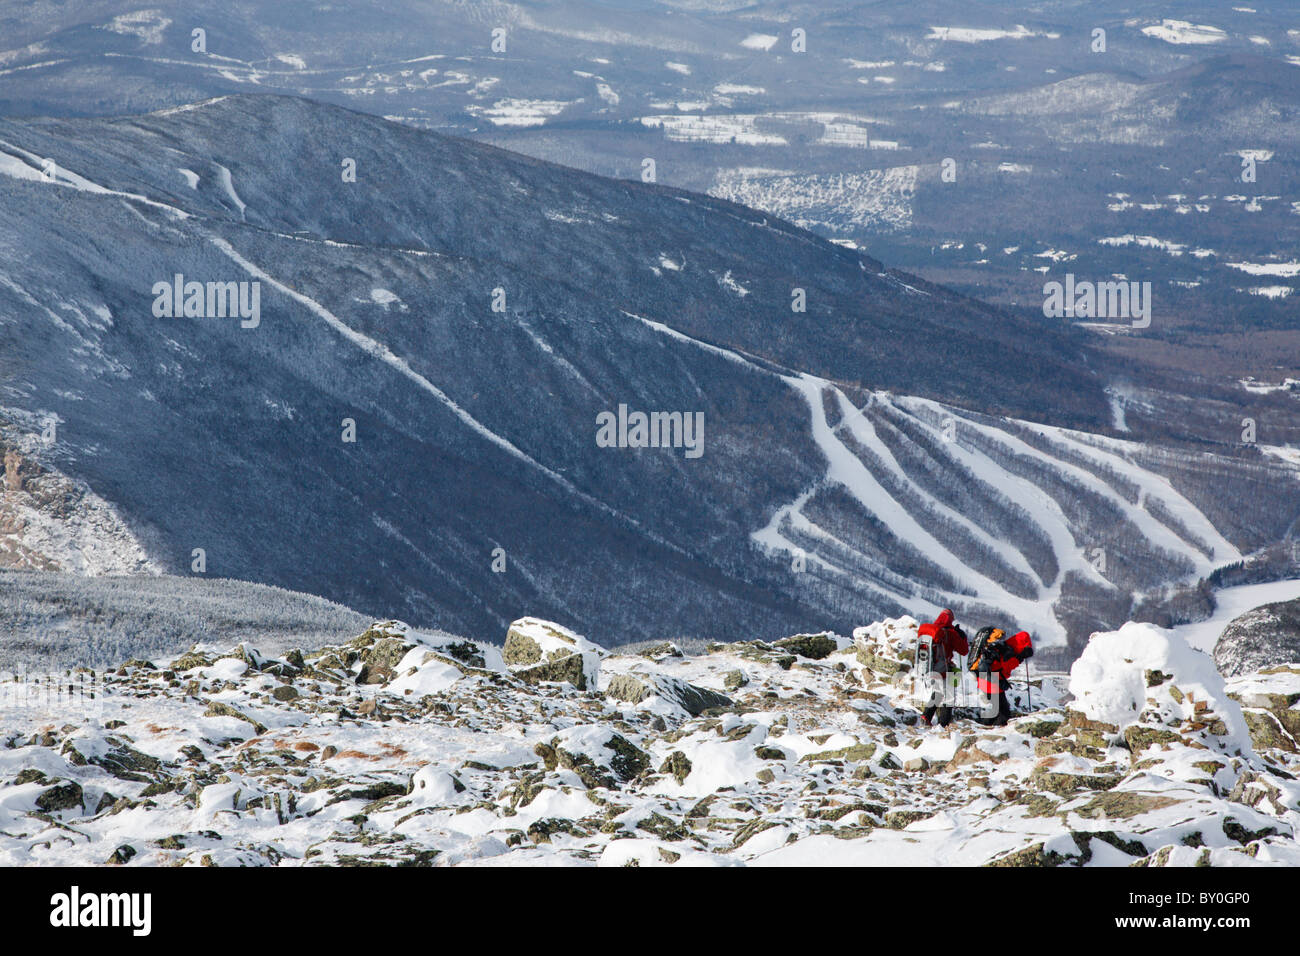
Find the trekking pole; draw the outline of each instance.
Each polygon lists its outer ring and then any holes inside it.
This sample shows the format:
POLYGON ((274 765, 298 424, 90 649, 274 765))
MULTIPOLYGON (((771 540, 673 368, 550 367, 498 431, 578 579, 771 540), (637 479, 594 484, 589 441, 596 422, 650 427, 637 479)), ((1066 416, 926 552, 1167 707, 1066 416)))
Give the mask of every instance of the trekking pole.
POLYGON ((1032 687, 1030 677, 1030 666, 1028 662, 1028 657, 1025 661, 1026 673, 1026 684, 1027 706, 1027 711, 1032 711, 1032 687))

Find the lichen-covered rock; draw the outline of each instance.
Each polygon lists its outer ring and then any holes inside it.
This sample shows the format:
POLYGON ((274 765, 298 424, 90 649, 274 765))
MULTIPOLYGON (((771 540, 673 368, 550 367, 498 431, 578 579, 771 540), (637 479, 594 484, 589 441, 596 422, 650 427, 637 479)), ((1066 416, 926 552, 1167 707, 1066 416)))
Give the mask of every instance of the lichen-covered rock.
POLYGON ((1044 844, 1039 842, 1015 851, 1008 853, 985 864, 990 867, 1043 867, 1051 865, 1044 853, 1044 844))
MULTIPOLYGON (((359 654, 360 667, 355 680, 360 684, 382 684, 395 679, 397 666, 414 645, 399 638, 384 637, 372 641, 359 654)), ((374 634, 372 629, 367 635, 374 634)))
POLYGON ((1136 752, 1155 744, 1206 747, 1231 754, 1251 751, 1249 727, 1240 707, 1229 695, 1223 679, 1207 656, 1194 650, 1172 632, 1147 624, 1127 623, 1117 631, 1094 634, 1071 669, 1069 689, 1076 699, 1071 703, 1070 724, 1076 730, 1115 728, 1136 752), (1164 679, 1150 683, 1156 672, 1164 679))
POLYGON ((1060 795, 1069 795, 1082 791, 1101 791, 1108 790, 1118 785, 1123 778, 1118 774, 1103 775, 1099 774, 1060 772, 1051 770, 1041 766, 1035 768, 1030 777, 1030 783, 1039 789, 1060 795))
POLYGON ((680 658, 684 656, 680 648, 673 642, 665 641, 646 648, 639 652, 640 656, 656 662, 670 658, 680 658))
POLYGON ((503 650, 503 659, 514 675, 527 683, 568 682, 580 690, 594 689, 597 685, 600 661, 605 651, 563 626, 533 618, 522 618, 512 623, 508 630, 503 650))
POLYGON ((634 704, 639 704, 655 694, 656 690, 651 681, 629 674, 618 674, 611 677, 606 687, 606 695, 615 699, 634 704))
POLYGON ((918 810, 893 810, 885 813, 885 821, 887 826, 892 829, 904 829, 913 823, 929 818, 932 814, 926 811, 918 810))
POLYGON ((1278 783, 1259 773, 1252 771, 1245 771, 1239 778, 1227 798, 1231 802, 1240 803, 1246 806, 1267 810, 1279 816, 1286 814, 1289 810, 1287 798, 1278 783))
POLYGON ((84 797, 82 787, 75 782, 69 781, 57 785, 43 791, 37 796, 35 801, 37 808, 50 813, 71 809, 81 810, 84 797))
POLYGON ((118 744, 105 752, 91 756, 87 762, 101 767, 114 776, 120 779, 141 782, 152 782, 162 769, 161 763, 158 759, 123 744, 118 744))
POLYGON ((568 683, 580 690, 585 690, 594 685, 594 680, 587 669, 582 655, 572 654, 558 659, 537 664, 533 666, 512 668, 513 675, 527 684, 554 683, 568 683))
POLYGON ((680 751, 673 751, 660 768, 661 773, 671 774, 680 786, 692 770, 692 762, 680 751))
POLYGON ((1015 726, 1018 731, 1036 738, 1044 738, 1056 732, 1062 726, 1063 718, 1053 718, 1019 721, 1015 726))
POLYGON ((828 632, 814 634, 801 634, 776 641, 775 646, 800 656, 816 660, 824 659, 837 650, 838 645, 834 637, 828 632))
POLYGON ((692 716, 698 716, 710 709, 732 707, 733 701, 725 695, 664 674, 633 670, 633 672, 611 676, 606 688, 606 696, 632 704, 640 704, 652 697, 657 697, 692 716))
POLYGON ((865 762, 871 759, 878 747, 874 742, 864 744, 857 744, 831 750, 809 753, 800 758, 800 762, 813 764, 833 760, 852 762, 865 762))
POLYGON ((1162 728, 1138 725, 1131 725, 1124 730, 1123 737, 1130 750, 1136 753, 1153 746, 1180 743, 1185 739, 1179 734, 1162 728))
POLYGON ((199 652, 196 648, 191 648, 191 650, 181 655, 171 662, 169 669, 178 673, 201 667, 210 667, 215 659, 210 655, 199 652))
POLYGON ((105 862, 109 865, 124 865, 137 855, 136 849, 127 843, 118 847, 113 853, 105 862))
POLYGON ((1295 736, 1288 732, 1275 714, 1264 710, 1248 710, 1242 711, 1253 745, 1261 750, 1276 749, 1294 753, 1300 751, 1295 736))
POLYGON ((349 646, 360 649, 372 646, 376 642, 388 639, 405 639, 410 630, 409 625, 403 622, 395 620, 377 621, 360 635, 349 642, 349 646))
POLYGON ((890 619, 854 629, 853 636, 857 660, 877 678, 887 680, 911 669, 917 641, 918 622, 908 615, 897 619, 890 619))
POLYGON ((251 724, 256 734, 261 735, 266 733, 267 727, 229 704, 213 701, 209 705, 202 715, 206 717, 230 717, 251 724))
POLYGON ((1124 819, 1176 805, 1182 801, 1175 797, 1132 791, 1111 790, 1094 797, 1084 805, 1073 811, 1086 819, 1100 818, 1115 819, 1124 819))
POLYGON ((544 756, 548 767, 574 771, 589 789, 601 788, 614 789, 622 782, 633 780, 650 768, 651 757, 622 735, 605 727, 597 726, 578 726, 565 731, 553 738, 547 746, 554 757, 554 765, 544 756))
POLYGON ((482 668, 486 667, 485 657, 479 646, 470 641, 450 641, 437 647, 437 650, 470 667, 482 668))
POLYGON ((1229 682, 1229 695, 1241 704, 1253 743, 1260 750, 1279 750, 1291 753, 1300 752, 1300 664, 1275 666, 1241 676, 1229 682))
POLYGON ((520 666, 530 666, 541 662, 548 653, 558 650, 566 654, 579 652, 580 637, 568 629, 558 625, 532 618, 523 618, 513 622, 508 630, 503 648, 503 659, 507 665, 520 666))

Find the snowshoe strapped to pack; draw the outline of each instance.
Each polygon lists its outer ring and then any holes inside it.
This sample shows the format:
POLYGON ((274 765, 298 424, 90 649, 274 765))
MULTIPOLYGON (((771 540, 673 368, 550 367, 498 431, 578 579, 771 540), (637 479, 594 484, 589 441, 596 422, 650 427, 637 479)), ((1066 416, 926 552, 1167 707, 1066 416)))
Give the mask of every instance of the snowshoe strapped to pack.
POLYGON ((968 670, 972 672, 989 669, 992 664, 1005 659, 1012 652, 1006 642, 1006 632, 1002 629, 988 625, 977 632, 968 657, 968 670))

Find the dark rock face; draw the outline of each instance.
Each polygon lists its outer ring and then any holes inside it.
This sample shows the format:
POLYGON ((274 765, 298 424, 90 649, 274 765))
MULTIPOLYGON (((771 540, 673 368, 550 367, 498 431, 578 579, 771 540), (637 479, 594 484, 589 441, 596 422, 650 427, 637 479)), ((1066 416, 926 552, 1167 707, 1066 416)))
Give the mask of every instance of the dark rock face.
POLYGON ((619 674, 612 677, 606 689, 606 694, 611 698, 635 704, 655 694, 680 707, 692 716, 698 716, 709 709, 732 707, 733 701, 725 695, 670 676, 659 674, 619 674))
POLYGON ((834 638, 826 634, 804 634, 790 637, 775 642, 775 646, 807 658, 819 660, 823 659, 836 650, 837 644, 834 638))
POLYGON ((584 666, 583 656, 575 653, 531 666, 513 670, 513 675, 528 684, 536 684, 545 682, 570 683, 579 690, 588 690, 587 676, 584 666))
POLYGON ((83 801, 83 792, 81 786, 74 782, 67 782, 43 791, 36 799, 36 806, 41 810, 48 812, 55 812, 68 809, 81 809, 83 801))
POLYGON ((1300 662, 1300 599, 1269 604, 1254 609, 1233 620, 1224 630, 1215 645, 1213 655, 1216 666, 1226 676, 1234 676, 1249 671, 1289 663, 1300 662))

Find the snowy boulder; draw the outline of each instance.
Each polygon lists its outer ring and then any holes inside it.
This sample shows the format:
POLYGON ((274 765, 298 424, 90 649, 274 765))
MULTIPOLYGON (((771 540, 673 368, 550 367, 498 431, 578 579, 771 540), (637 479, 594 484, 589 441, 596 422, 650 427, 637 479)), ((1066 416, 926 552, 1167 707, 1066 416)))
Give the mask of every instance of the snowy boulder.
POLYGON ((1129 622, 1116 631, 1095 633, 1070 671, 1069 691, 1075 698, 1071 708, 1096 727, 1114 728, 1135 751, 1147 746, 1192 738, 1227 752, 1251 750, 1251 739, 1240 706, 1229 697, 1224 681, 1211 659, 1169 631, 1147 624, 1129 622))
POLYGON ((48 813, 54 813, 65 810, 82 810, 84 798, 82 787, 75 782, 69 781, 51 787, 41 792, 35 799, 35 804, 38 809, 48 813))
POLYGON ((118 779, 150 784, 166 776, 161 760, 130 747, 123 739, 89 725, 69 734, 64 740, 60 753, 74 766, 95 765, 118 779))
POLYGON ((690 716, 698 716, 709 709, 731 707, 734 702, 725 695, 667 675, 634 668, 631 672, 612 676, 604 692, 613 699, 636 705, 648 702, 647 709, 655 710, 654 705, 657 699, 690 716))
POLYGON ((563 655, 588 652, 601 653, 600 648, 563 626, 535 618, 522 618, 512 623, 508 631, 503 650, 503 656, 506 664, 512 666, 528 666, 563 655))
POLYGON ((817 660, 823 659, 836 651, 839 646, 835 637, 829 631, 813 634, 801 634, 776 641, 774 646, 781 649, 806 658, 817 660))
POLYGON ((397 673, 396 668, 410 649, 414 646, 408 638, 409 626, 399 621, 376 622, 363 634, 349 643, 360 652, 354 665, 356 672, 356 681, 360 684, 382 684, 393 679, 397 673))
POLYGON ((365 632, 350 642, 351 647, 368 647, 380 641, 391 639, 403 641, 408 641, 410 627, 406 623, 395 620, 374 622, 365 632))
POLYGON ((856 628, 853 633, 853 642, 856 648, 858 661, 881 679, 887 679, 911 668, 917 640, 918 621, 909 616, 877 622, 868 626, 856 628))
POLYGON ((595 688, 598 679, 600 659, 605 653, 601 648, 562 626, 534 618, 521 618, 509 627, 503 651, 503 659, 513 675, 527 683, 566 682, 581 690, 595 688))
POLYGON ((410 794, 414 802, 430 806, 444 806, 458 801, 457 795, 466 792, 466 787, 455 775, 444 769, 433 765, 427 765, 413 774, 410 785, 410 794))
POLYGON ((395 668, 396 675, 387 684, 385 689, 390 695, 420 697, 444 693, 463 677, 461 667, 418 645, 410 648, 395 668))
POLYGON ((667 640, 643 649, 639 651, 639 655, 652 661, 657 662, 670 658, 680 658, 684 656, 682 650, 674 643, 667 640))
POLYGON ((430 640, 423 642, 437 653, 454 659, 467 666, 482 669, 488 667, 483 647, 472 641, 452 639, 437 641, 430 640))
POLYGON ((619 783, 634 779, 650 767, 650 756, 621 735, 607 728, 589 725, 580 725, 564 731, 545 744, 537 744, 536 751, 548 771, 565 770, 573 772, 587 789, 601 788, 617 789, 619 783))
POLYGON ((1278 750, 1300 754, 1300 665, 1280 665, 1243 675, 1228 682, 1228 694, 1240 703, 1256 748, 1278 750))

